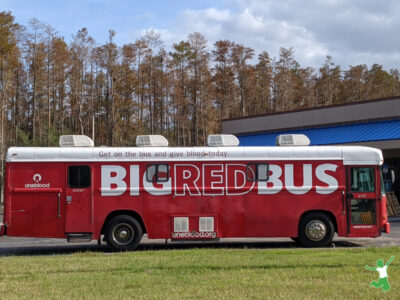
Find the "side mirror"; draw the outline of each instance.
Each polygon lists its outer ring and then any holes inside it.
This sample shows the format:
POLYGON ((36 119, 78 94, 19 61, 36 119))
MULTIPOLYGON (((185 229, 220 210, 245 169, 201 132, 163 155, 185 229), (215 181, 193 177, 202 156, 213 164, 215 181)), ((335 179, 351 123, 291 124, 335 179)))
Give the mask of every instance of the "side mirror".
POLYGON ((391 183, 394 184, 395 180, 395 172, 392 168, 390 171, 391 177, 391 183))

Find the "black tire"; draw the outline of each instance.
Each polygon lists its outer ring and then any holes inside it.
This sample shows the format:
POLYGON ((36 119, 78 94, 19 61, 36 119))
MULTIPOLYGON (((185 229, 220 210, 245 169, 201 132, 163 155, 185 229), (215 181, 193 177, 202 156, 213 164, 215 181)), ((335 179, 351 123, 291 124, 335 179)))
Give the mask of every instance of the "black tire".
POLYGON ((325 247, 331 243, 334 235, 334 226, 331 219, 327 215, 323 213, 319 213, 318 212, 306 214, 300 221, 299 228, 299 232, 298 239, 303 247, 325 247))
POLYGON ((105 231, 105 239, 109 247, 114 250, 118 251, 122 251, 135 250, 139 244, 141 240, 143 233, 142 228, 138 221, 134 218, 130 216, 126 215, 119 215, 110 220, 107 225, 105 231))

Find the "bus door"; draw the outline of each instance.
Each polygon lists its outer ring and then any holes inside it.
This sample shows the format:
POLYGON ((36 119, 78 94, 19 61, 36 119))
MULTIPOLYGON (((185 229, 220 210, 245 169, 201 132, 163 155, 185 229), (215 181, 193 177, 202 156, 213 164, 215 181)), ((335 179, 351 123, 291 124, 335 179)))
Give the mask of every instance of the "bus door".
POLYGON ((349 166, 347 169, 347 193, 348 227, 348 232, 349 236, 370 236, 372 234, 377 232, 377 220, 378 204, 377 202, 380 196, 380 190, 378 189, 379 177, 377 177, 377 169, 373 166, 349 166))
POLYGON ((74 164, 67 164, 67 171, 66 169, 67 177, 65 207, 65 233, 92 233, 92 197, 93 193, 92 184, 92 173, 90 165, 74 164))
POLYGON ((8 164, 8 172, 10 188, 9 199, 10 203, 6 203, 11 207, 10 217, 6 221, 8 224, 7 233, 11 236, 44 237, 64 237, 64 208, 61 202, 61 198, 63 194, 64 178, 63 170, 64 164, 50 163, 37 163, 27 162, 25 163, 18 163, 8 164))

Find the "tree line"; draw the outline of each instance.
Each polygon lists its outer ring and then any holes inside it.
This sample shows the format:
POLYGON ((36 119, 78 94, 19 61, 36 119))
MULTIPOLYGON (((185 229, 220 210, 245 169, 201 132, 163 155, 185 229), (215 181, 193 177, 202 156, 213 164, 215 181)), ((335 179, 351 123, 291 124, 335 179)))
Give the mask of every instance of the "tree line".
POLYGON ((393 96, 400 94, 399 71, 394 68, 387 72, 380 64, 351 66, 345 71, 328 56, 320 68, 303 67, 295 60, 294 49, 281 48, 278 57, 273 57, 266 51, 256 54, 253 48, 228 40, 215 41, 210 50, 205 35, 197 32, 188 35, 187 39, 173 44, 170 49, 165 46, 160 35, 154 31, 148 31, 141 39, 119 46, 115 42, 116 32, 109 30, 107 43, 100 45, 92 38, 86 28, 79 30, 69 43, 50 26, 33 18, 26 27, 16 23, 13 14, 0 11, 0 155, 3 162, 6 149, 10 146, 56 146, 60 134, 83 134, 94 137, 95 145, 120 146, 133 146, 137 134, 161 134, 167 137, 171 145, 182 146, 204 145, 208 134, 220 132, 221 119, 247 116, 393 96))

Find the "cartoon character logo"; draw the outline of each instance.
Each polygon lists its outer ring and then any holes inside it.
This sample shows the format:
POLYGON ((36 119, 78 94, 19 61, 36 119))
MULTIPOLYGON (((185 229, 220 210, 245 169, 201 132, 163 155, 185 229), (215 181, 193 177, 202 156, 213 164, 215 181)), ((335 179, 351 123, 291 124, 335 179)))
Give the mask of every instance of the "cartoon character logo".
POLYGON ((367 265, 364 267, 368 270, 376 271, 379 272, 379 280, 377 281, 373 281, 370 283, 370 287, 381 288, 383 292, 388 292, 391 288, 388 279, 387 269, 389 265, 392 261, 393 261, 394 257, 393 255, 387 262, 385 265, 383 259, 378 259, 376 264, 377 266, 376 268, 370 267, 367 265))

